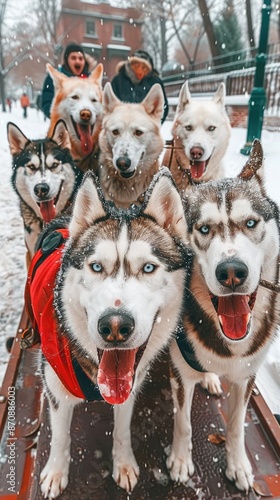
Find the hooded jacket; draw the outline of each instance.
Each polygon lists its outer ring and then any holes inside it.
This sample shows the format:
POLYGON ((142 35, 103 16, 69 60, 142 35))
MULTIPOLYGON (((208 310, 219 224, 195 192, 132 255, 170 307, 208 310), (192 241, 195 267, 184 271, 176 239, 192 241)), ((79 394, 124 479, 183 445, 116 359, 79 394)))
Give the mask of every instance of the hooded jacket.
MULTIPOLYGON (((154 84, 159 83, 162 89, 164 97, 164 110, 161 122, 164 122, 168 114, 168 102, 163 84, 157 72, 154 68, 151 69, 151 65, 147 63, 147 67, 151 70, 140 82, 136 77, 135 74, 131 68, 130 64, 135 58, 132 56, 129 60, 120 62, 117 66, 117 73, 113 78, 111 82, 112 87, 115 94, 122 102, 137 103, 142 102, 154 84)), ((145 64, 145 60, 141 58, 141 62, 145 64)))

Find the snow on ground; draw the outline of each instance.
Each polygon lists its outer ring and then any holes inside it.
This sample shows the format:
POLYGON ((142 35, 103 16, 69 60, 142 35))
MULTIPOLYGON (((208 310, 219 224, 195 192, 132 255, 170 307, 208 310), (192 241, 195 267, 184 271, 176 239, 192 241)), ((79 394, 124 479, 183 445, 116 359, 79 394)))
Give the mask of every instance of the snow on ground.
MULTIPOLYGON (((44 121, 42 113, 34 109, 28 109, 28 118, 24 120, 19 103, 15 103, 11 113, 0 113, 0 159, 1 171, 0 194, 0 385, 3 379, 9 356, 5 346, 6 339, 10 336, 14 336, 17 329, 23 305, 23 293, 26 276, 25 254, 22 221, 20 216, 17 197, 11 185, 11 159, 7 139, 7 124, 10 120, 15 123, 29 139, 45 137, 49 124, 49 120, 44 121)), ((273 413, 280 413, 280 336, 270 351, 259 373, 257 380, 258 385, 273 413)), ((267 188, 269 194, 280 206, 280 132, 269 132, 264 130, 261 138, 265 156, 265 169, 267 188)), ((226 156, 226 167, 228 176, 236 176, 248 158, 240 153, 240 149, 246 143, 246 129, 233 128, 232 136, 226 156)), ((170 139, 171 121, 163 123, 162 132, 165 139, 170 139)))

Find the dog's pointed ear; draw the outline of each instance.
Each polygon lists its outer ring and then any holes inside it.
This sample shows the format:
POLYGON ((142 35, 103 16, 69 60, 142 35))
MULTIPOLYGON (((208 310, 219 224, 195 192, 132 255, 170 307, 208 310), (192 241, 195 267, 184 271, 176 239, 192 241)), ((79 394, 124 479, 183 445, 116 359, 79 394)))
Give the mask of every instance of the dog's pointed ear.
POLYGON ((103 97, 102 102, 104 113, 111 113, 117 105, 121 104, 121 102, 116 96, 114 93, 110 82, 106 82, 103 92, 103 97))
POLYGON ((7 135, 10 151, 12 155, 14 155, 18 154, 25 148, 26 144, 30 141, 14 123, 10 122, 7 125, 7 135))
POLYGON ((145 109, 148 114, 159 120, 161 120, 161 119, 163 115, 164 101, 164 97, 162 89, 160 85, 160 84, 157 83, 152 86, 150 90, 144 99, 141 104, 145 109))
POLYGON ((258 139, 254 139, 254 140, 248 161, 247 161, 238 177, 243 180, 247 181, 256 176, 262 183, 263 177, 263 151, 261 143, 258 139))
POLYGON ((188 79, 182 86, 179 94, 179 98, 177 108, 177 112, 182 112, 186 105, 192 101, 191 95, 189 90, 188 81, 188 79))
POLYGON ((59 88, 62 84, 63 81, 67 81, 70 77, 67 76, 56 69, 50 64, 48 62, 46 65, 46 68, 50 75, 53 80, 54 86, 57 88, 59 88))
POLYGON ((182 200, 176 187, 169 169, 163 166, 154 177, 146 193, 143 205, 143 212, 153 218, 157 223, 160 226, 173 236, 178 237, 186 244, 188 243, 187 238, 187 227, 182 200))
POLYGON ((60 147, 65 148, 71 149, 71 145, 69 136, 67 128, 65 123, 63 119, 59 120, 58 121, 55 125, 51 139, 57 143, 60 147))
POLYGON ((222 81, 219 85, 217 90, 212 99, 215 103, 220 103, 223 107, 225 104, 225 100, 226 92, 225 85, 222 81))
POLYGON ((99 63, 91 73, 89 76, 89 78, 97 82, 97 84, 101 87, 102 87, 103 71, 104 68, 102 63, 99 63))
POLYGON ((104 201, 102 193, 96 177, 92 172, 87 172, 84 177, 83 183, 79 189, 75 200, 71 219, 69 227, 70 237, 74 238, 83 231, 92 225, 97 220, 106 216, 106 212, 103 205, 104 201))

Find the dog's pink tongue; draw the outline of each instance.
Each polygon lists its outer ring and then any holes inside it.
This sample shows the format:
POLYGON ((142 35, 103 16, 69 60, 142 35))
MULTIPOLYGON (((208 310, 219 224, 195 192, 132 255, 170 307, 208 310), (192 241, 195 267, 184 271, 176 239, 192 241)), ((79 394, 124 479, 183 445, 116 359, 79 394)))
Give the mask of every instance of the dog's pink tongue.
POLYGON ((219 297, 218 306, 218 313, 220 321, 221 322, 224 334, 229 338, 233 340, 238 340, 242 339, 246 335, 248 323, 250 319, 250 309, 248 303, 249 297, 245 295, 244 296, 238 295, 233 295, 225 297, 219 297))
POLYGON ((206 165, 206 161, 192 161, 190 165, 191 175, 192 178, 197 179, 201 177, 205 171, 206 165))
POLYGON ((90 154, 92 151, 92 143, 91 130, 91 126, 87 125, 81 125, 77 124, 77 127, 80 139, 82 152, 86 155, 90 154))
POLYGON ((54 202, 54 200, 48 200, 50 201, 45 201, 40 203, 40 210, 43 221, 48 223, 49 222, 55 218, 56 214, 54 202))
POLYGON ((110 350, 104 351, 101 360, 98 371, 97 380, 100 392, 104 399, 111 404, 120 404, 125 402, 129 396, 133 385, 134 366, 137 349, 133 350, 110 350))

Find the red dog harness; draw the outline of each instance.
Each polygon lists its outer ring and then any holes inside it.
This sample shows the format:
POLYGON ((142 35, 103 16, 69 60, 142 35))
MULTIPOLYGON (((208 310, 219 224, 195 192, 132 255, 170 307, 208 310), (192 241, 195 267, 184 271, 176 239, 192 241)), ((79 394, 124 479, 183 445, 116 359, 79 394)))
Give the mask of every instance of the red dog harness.
POLYGON ((102 400, 98 387, 89 378, 83 370, 74 356, 71 352, 69 339, 58 326, 54 311, 54 291, 57 274, 61 265, 65 242, 69 236, 68 229, 57 229, 49 235, 43 240, 42 246, 36 253, 32 260, 29 270, 25 290, 25 301, 26 307, 33 329, 38 331, 41 341, 41 346, 43 354, 54 370, 63 384, 70 393, 79 398, 89 400, 102 400))

